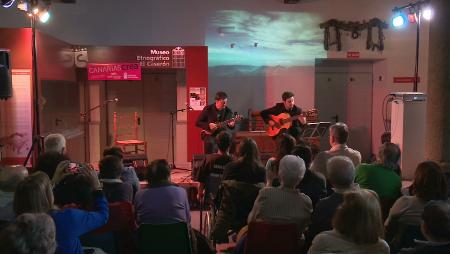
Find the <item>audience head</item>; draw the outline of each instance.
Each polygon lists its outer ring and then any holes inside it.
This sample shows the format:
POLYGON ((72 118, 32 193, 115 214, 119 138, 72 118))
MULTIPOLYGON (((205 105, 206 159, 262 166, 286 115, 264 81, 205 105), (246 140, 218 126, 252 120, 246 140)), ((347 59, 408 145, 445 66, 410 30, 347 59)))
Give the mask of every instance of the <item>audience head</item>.
POLYGON ((0 248, 3 253, 26 254, 51 254, 55 253, 56 247, 56 238, 55 225, 53 219, 48 215, 44 213, 24 213, 17 217, 16 221, 3 230, 0 236, 0 248))
POLYGON ((413 194, 424 201, 435 200, 447 200, 447 183, 446 178, 440 166, 436 162, 430 161, 424 161, 419 164, 416 169, 414 178, 412 186, 412 194, 413 194))
POLYGON ((282 133, 277 139, 277 147, 276 156, 275 156, 277 160, 281 160, 285 155, 291 154, 292 151, 296 144, 296 142, 295 138, 288 134, 284 133, 282 133))
POLYGON ((61 207, 68 205, 74 205, 78 206, 82 208, 90 208, 93 204, 94 201, 93 192, 95 189, 91 179, 86 175, 82 173, 67 174, 62 180, 57 183, 54 189, 55 200, 55 204, 61 207))
POLYGON ((345 123, 339 122, 336 123, 330 127, 330 144, 333 145, 342 144, 346 144, 348 140, 349 135, 349 131, 348 127, 345 123))
POLYGON ((217 136, 216 139, 218 147, 219 150, 223 153, 224 153, 228 152, 231 146, 232 142, 232 138, 231 134, 225 131, 221 131, 217 136))
POLYGON ((441 242, 446 242, 450 241, 450 205, 445 201, 439 200, 441 201, 430 201, 425 207, 422 216, 423 221, 421 227, 425 237, 430 241, 441 242))
POLYGON ((0 190, 4 192, 13 192, 15 191, 18 184, 23 180, 24 180, 28 173, 27 169, 23 166, 17 165, 13 166, 7 166, 0 168, 0 190))
POLYGON ((343 202, 336 212, 333 219, 333 228, 357 244, 370 244, 377 243, 379 239, 383 237, 384 231, 384 227, 382 221, 381 211, 379 201, 377 194, 373 191, 365 189, 361 189, 356 191, 349 191, 344 193, 344 200, 343 202))
POLYGON ((104 149, 103 154, 104 158, 105 157, 109 155, 118 157, 121 161, 123 158, 123 152, 121 148, 119 147, 114 146, 104 149))
POLYGON ((292 149, 292 154, 300 157, 304 161, 306 169, 309 169, 310 165, 312 161, 312 152, 310 146, 309 146, 305 144, 301 144, 296 146, 295 146, 293 150, 292 149))
POLYGON ((13 208, 14 212, 17 216, 24 213, 46 213, 52 209, 54 200, 52 189, 52 185, 49 177, 44 173, 39 171, 32 174, 19 183, 16 189, 14 197, 13 208))
POLYGON ((123 171, 123 164, 120 158, 116 156, 110 155, 106 155, 99 163, 99 169, 100 171, 99 178, 104 179, 119 179, 123 171))
POLYGON ((260 163, 260 160, 258 147, 256 143, 253 139, 249 138, 245 138, 240 142, 238 155, 240 160, 250 163, 254 164, 256 163, 260 163))
POLYGON ((280 180, 281 186, 289 188, 295 188, 300 182, 303 179, 306 169, 304 161, 299 157, 295 155, 285 155, 280 161, 279 167, 279 171, 278 175, 280 180))
POLYGON ((382 165, 383 167, 395 170, 398 168, 398 163, 400 159, 401 153, 400 148, 397 144, 391 143, 388 142, 381 145, 379 149, 378 156, 378 163, 382 165))
POLYGON ((147 180, 150 185, 152 185, 166 183, 170 182, 170 177, 171 169, 166 159, 158 159, 151 162, 147 169, 147 180))
POLYGON ((44 145, 46 154, 47 153, 55 152, 56 153, 64 154, 66 150, 66 141, 65 137, 61 134, 54 133, 56 134, 51 134, 47 135, 44 139, 44 145))
POLYGON ((328 160, 327 165, 327 172, 328 178, 331 183, 335 188, 340 189, 348 189, 353 185, 355 176, 355 168, 353 162, 348 157, 344 156, 334 156, 328 160))

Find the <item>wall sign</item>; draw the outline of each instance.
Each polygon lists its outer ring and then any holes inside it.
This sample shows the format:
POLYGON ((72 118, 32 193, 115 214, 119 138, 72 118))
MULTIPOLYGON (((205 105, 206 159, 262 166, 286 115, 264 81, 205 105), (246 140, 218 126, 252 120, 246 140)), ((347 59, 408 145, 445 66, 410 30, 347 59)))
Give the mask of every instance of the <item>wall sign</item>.
POLYGON ((157 48, 151 49, 145 54, 136 56, 136 61, 138 61, 143 68, 185 68, 185 50, 180 47, 170 48, 166 47, 157 48))
POLYGON ((137 63, 120 63, 102 64, 88 63, 88 80, 141 80, 141 66, 137 63))
MULTIPOLYGON (((393 83, 414 83, 415 79, 415 77, 394 77, 393 79, 393 83)), ((420 77, 418 77, 418 83, 420 83, 420 77)))

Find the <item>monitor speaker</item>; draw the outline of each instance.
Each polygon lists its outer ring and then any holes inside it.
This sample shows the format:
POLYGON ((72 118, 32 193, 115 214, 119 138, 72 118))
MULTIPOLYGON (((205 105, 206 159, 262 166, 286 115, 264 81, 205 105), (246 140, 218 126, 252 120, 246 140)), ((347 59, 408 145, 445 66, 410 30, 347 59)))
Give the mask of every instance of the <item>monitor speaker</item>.
POLYGON ((12 97, 12 83, 11 79, 10 60, 9 51, 5 50, 0 50, 0 99, 7 99, 11 97, 12 97))

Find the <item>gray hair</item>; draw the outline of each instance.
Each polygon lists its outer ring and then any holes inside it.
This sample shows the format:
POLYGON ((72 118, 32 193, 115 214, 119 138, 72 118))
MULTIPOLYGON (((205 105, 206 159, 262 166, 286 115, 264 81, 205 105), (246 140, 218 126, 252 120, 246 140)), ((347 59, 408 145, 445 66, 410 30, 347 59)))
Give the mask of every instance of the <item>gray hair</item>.
POLYGON ((23 180, 24 180, 28 173, 27 169, 23 166, 19 165, 15 165, 13 166, 6 166, 1 168, 0 171, 0 189, 1 191, 10 192, 14 192, 18 184, 23 180))
POLYGON ((49 152, 64 153, 64 151, 66 147, 66 141, 65 137, 62 134, 56 133, 52 134, 50 134, 45 137, 44 142, 45 152, 49 152))
POLYGON ((306 169, 304 161, 300 157, 293 155, 285 155, 280 161, 279 166, 279 170, 278 174, 282 186, 287 187, 294 187, 303 179, 306 169))
POLYGON ((354 181, 355 175, 355 167, 351 159, 345 156, 336 156, 329 159, 327 163, 327 170, 328 178, 333 186, 337 188, 347 188, 351 187, 354 181))
POLYGON ((3 230, 2 234, 0 236, 0 248, 6 253, 27 254, 31 253, 48 254, 54 253, 56 249, 56 233, 54 221, 50 216, 44 213, 24 213, 16 218, 15 222, 3 230))
POLYGON ((396 144, 388 142, 383 144, 382 144, 379 149, 378 156, 378 163, 382 165, 383 167, 388 168, 393 170, 397 169, 399 160, 400 160, 401 152, 400 147, 396 144))

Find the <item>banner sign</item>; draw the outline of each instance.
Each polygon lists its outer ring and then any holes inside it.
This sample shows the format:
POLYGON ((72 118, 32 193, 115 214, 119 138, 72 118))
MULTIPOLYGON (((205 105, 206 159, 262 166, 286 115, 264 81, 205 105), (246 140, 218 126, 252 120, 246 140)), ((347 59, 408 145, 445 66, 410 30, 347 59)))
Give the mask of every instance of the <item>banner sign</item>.
POLYGON ((179 47, 172 48, 168 47, 162 47, 158 48, 153 48, 149 50, 143 54, 136 55, 136 59, 140 64, 144 68, 185 68, 185 51, 183 48, 179 47))
POLYGON ((347 58, 360 58, 360 52, 356 52, 348 51, 347 54, 347 58))
POLYGON ((139 63, 116 63, 104 64, 88 63, 88 80, 141 80, 141 67, 139 63))

